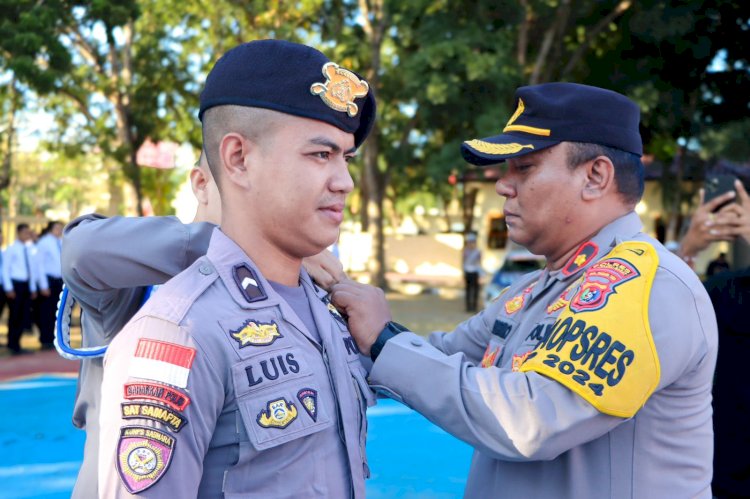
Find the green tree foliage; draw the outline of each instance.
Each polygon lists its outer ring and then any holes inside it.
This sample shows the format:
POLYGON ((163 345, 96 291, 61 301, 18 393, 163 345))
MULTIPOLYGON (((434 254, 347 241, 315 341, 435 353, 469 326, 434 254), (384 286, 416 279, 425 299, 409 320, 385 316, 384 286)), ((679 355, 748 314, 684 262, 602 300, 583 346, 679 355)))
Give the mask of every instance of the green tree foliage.
MULTIPOLYGON (((19 83, 41 93, 57 121, 57 142, 71 154, 99 153, 117 163, 138 192, 154 200, 171 195, 175 176, 159 171, 142 170, 135 165, 134 154, 145 139, 187 141, 198 147, 201 141, 196 109, 203 78, 220 54, 242 42, 269 36, 314 44, 334 60, 366 77, 378 97, 378 123, 353 168, 359 190, 353 210, 375 237, 374 283, 384 284, 383 229, 387 214, 411 210, 410 194, 427 192, 437 206, 456 194, 446 178, 464 167, 457 151, 462 140, 496 134, 514 109, 513 94, 516 86, 557 80, 582 82, 616 89, 634 98, 642 106, 646 149, 668 164, 692 144, 714 152, 734 150, 747 126, 734 124, 748 113, 748 5, 738 0, 476 0, 470 3, 456 0, 299 0, 285 3, 278 0, 129 0, 125 1, 89 0, 57 2, 9 2, 0 16, 0 61, 19 83)), ((9 109, 11 92, 0 93, 0 104, 9 109)))
POLYGON ((166 11, 161 0, 125 1, 88 0, 73 2, 14 2, 15 9, 7 9, 0 14, 0 33, 9 33, 2 43, 4 67, 41 96, 46 109, 55 116, 58 149, 73 154, 100 154, 118 164, 136 192, 138 211, 142 212, 142 198, 157 196, 165 190, 175 190, 161 182, 174 183, 174 179, 156 172, 146 173, 151 181, 143 183, 141 169, 136 162, 136 153, 145 140, 184 140, 187 127, 175 125, 187 120, 189 104, 184 98, 186 85, 195 79, 179 56, 179 39, 175 39, 175 32, 165 21, 166 11))
POLYGON ((679 223, 700 183, 685 183, 684 178, 701 178, 704 170, 719 156, 727 156, 746 148, 740 136, 733 132, 747 116, 750 86, 750 69, 746 47, 750 44, 750 4, 737 0, 716 0, 697 2, 650 0, 636 3, 622 17, 622 22, 612 34, 613 43, 606 53, 590 55, 585 66, 585 80, 619 90, 631 96, 640 104, 642 111, 642 131, 647 151, 666 166, 662 180, 662 190, 670 221, 668 238, 676 239, 680 230, 679 223), (697 148, 702 148, 705 162, 687 161, 697 148))

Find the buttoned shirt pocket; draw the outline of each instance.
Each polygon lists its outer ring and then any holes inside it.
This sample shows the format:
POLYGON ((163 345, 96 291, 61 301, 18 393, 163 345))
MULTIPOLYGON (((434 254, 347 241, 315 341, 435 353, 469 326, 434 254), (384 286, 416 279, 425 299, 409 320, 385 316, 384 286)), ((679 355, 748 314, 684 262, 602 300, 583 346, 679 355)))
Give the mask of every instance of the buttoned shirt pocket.
POLYGON ((505 356, 505 348, 509 338, 515 333, 518 328, 518 321, 505 315, 499 315, 494 321, 490 330, 491 334, 481 362, 480 366, 484 368, 501 365, 502 361, 505 356))
POLYGON ((265 450, 293 440, 311 435, 331 426, 334 423, 328 408, 331 403, 323 403, 325 399, 332 399, 329 386, 312 371, 301 349, 288 348, 267 349, 239 362, 231 368, 239 410, 251 444, 258 450, 265 450))

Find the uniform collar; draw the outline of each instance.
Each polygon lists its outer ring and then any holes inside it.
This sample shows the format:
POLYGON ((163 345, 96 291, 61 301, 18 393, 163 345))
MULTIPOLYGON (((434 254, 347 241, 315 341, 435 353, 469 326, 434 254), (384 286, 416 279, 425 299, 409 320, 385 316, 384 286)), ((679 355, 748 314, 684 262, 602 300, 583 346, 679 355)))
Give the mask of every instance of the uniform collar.
POLYGON ((206 255, 226 287, 229 293, 238 306, 244 309, 255 309, 278 305, 281 299, 272 289, 270 284, 265 278, 252 260, 234 241, 221 231, 217 226, 213 231, 206 255), (257 296, 252 301, 248 301, 235 276, 236 268, 243 266, 251 271, 251 278, 256 282, 262 296, 257 296))
MULTIPOLYGON (((581 244, 573 255, 561 269, 549 272, 545 270, 544 274, 548 273, 548 277, 562 281, 573 280, 579 277, 582 272, 611 251, 614 247, 625 239, 629 238, 642 231, 642 223, 636 212, 632 211, 605 226, 589 240, 581 244)), ((546 280, 547 276, 543 275, 539 281, 546 280)))

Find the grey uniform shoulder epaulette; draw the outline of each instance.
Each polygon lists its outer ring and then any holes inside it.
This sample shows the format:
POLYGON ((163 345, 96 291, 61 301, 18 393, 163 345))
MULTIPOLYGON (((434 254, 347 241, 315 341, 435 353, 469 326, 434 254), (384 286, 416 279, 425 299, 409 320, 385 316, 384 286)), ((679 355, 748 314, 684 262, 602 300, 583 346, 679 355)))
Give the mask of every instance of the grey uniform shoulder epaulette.
POLYGON ((159 318, 175 324, 180 324, 198 298, 220 277, 207 257, 202 257, 197 260, 187 269, 160 287, 157 292, 168 294, 170 299, 155 305, 153 301, 148 301, 132 320, 145 316, 159 318))

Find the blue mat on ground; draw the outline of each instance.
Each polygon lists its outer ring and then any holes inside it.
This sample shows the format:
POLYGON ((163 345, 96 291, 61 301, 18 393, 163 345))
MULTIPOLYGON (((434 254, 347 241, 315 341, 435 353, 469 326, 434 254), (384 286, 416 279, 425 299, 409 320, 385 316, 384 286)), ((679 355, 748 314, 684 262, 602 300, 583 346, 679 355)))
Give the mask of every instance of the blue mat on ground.
MULTIPOLYGON (((52 376, 43 376, 19 381, 0 383, 0 405, 3 409, 0 424, 0 453, 3 457, 0 467, 0 498, 41 498, 58 499, 69 498, 82 459, 84 432, 73 428, 71 416, 76 384, 75 379, 52 376)), ((461 496, 470 464, 471 448, 438 428, 414 411, 391 400, 380 400, 377 405, 368 411, 369 430, 368 443, 368 455, 372 476, 367 482, 368 498, 376 499, 387 498, 453 498, 461 496)))

